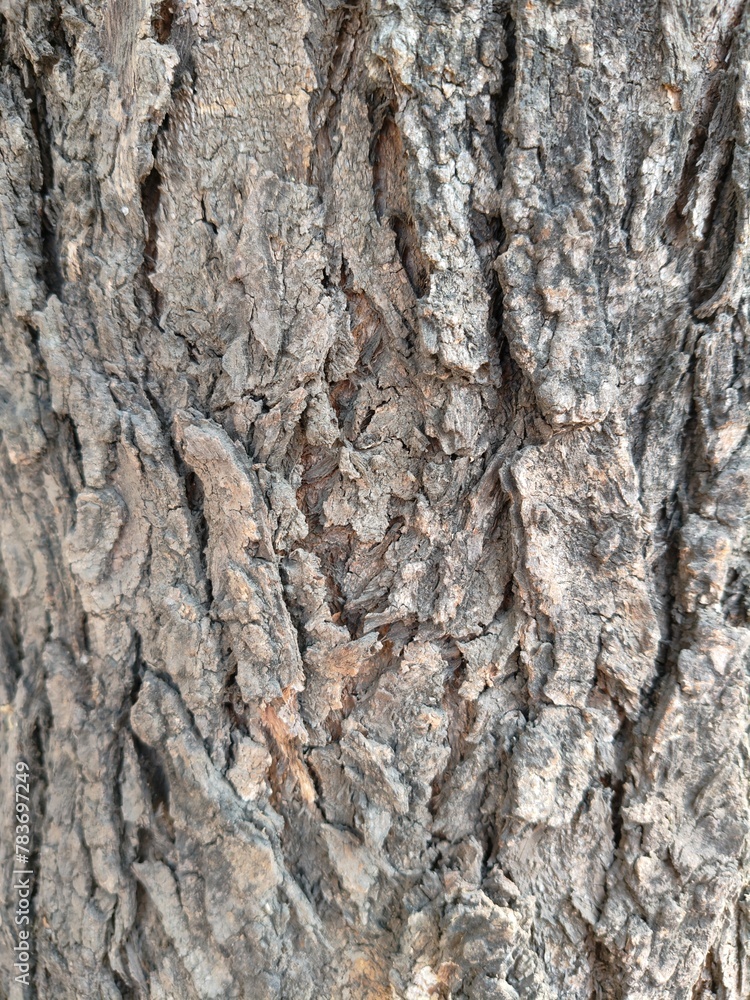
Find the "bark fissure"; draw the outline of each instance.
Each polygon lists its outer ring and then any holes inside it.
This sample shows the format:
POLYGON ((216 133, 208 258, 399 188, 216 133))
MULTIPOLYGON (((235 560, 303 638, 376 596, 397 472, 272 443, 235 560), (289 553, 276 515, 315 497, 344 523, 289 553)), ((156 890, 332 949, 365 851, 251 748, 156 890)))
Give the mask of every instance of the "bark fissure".
POLYGON ((25 83, 25 91, 29 104, 29 116, 39 156, 41 179, 39 194, 41 205, 41 243, 42 265, 40 278, 48 297, 53 294, 62 299, 63 293, 63 278, 59 254, 55 210, 52 205, 52 200, 56 193, 52 141, 46 98, 43 86, 31 63, 27 61, 22 70, 25 83))
POLYGON ((156 270, 158 258, 158 215, 161 196, 161 176, 157 166, 158 136, 154 140, 152 147, 153 166, 142 182, 140 190, 142 211, 146 228, 146 235, 143 253, 143 271, 151 302, 153 320, 160 329, 162 308, 160 294, 151 277, 156 270))
MULTIPOLYGON (((742 4, 703 5, 681 0, 581 3, 284 0, 279 3, 109 2, 85 6, 19 0, 3 13, 0 106, 2 255, 0 365, 0 742, 3 758, 31 754, 45 802, 35 807, 34 988, 40 1000, 85 996, 252 1000, 550 1000, 670 1000, 704 993, 745 1000, 746 918, 748 569, 747 204, 750 22, 742 4)), ((0 924, 0 969, 12 969, 13 924, 0 924)), ((13 817, 11 790, 0 786, 0 816, 13 817)))
POLYGON ((379 222, 389 225, 395 235, 396 249, 416 298, 422 298, 430 293, 430 271, 428 262, 422 251, 413 213, 406 175, 406 155, 396 118, 396 97, 390 99, 381 91, 375 91, 370 100, 370 118, 374 131, 370 155, 372 170, 375 212, 379 222))

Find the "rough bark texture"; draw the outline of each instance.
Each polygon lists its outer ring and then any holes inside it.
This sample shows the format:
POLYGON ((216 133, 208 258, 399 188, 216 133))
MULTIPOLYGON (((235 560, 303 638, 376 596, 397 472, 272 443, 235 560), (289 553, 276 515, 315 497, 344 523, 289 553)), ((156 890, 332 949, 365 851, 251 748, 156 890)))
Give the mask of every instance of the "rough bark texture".
POLYGON ((750 7, 730 0, 3 0, 0 117, 2 353, 0 743, 2 997, 302 1000, 380 998, 744 1000, 750 996, 750 899, 748 876, 748 385, 750 201, 750 7), (20 756, 32 765, 35 887, 32 988, 12 983, 13 765, 20 756))

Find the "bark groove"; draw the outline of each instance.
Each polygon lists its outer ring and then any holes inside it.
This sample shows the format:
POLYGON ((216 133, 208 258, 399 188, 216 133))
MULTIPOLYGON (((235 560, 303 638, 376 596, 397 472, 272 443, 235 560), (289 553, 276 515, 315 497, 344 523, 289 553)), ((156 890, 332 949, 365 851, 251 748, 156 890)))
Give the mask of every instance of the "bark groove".
POLYGON ((0 352, 0 830, 0 997, 329 1000, 743 1000, 750 995, 750 897, 748 893, 748 438, 750 6, 685 0, 277 0, 5 0, 0 13, 0 352), (33 887, 29 986, 14 979, 15 761, 30 766, 33 887))

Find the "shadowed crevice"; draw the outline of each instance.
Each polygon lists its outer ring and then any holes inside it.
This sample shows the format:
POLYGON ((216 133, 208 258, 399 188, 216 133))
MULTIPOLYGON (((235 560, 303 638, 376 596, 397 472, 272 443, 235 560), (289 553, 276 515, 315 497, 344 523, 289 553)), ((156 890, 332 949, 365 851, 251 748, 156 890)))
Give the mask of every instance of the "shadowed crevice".
MULTIPOLYGON (((161 188, 162 178, 157 166, 157 142, 155 138, 152 149, 154 165, 141 184, 141 205, 146 227, 146 237, 144 246, 142 270, 148 287, 152 306, 152 314, 156 324, 160 325, 162 307, 161 296, 151 277, 155 273, 158 257, 158 224, 157 220, 161 196, 161 188)), ((169 119, 165 119, 165 125, 169 119)))
POLYGON ((370 153, 372 169, 375 212, 379 221, 389 225, 395 235, 396 248, 416 298, 422 298, 430 293, 430 271, 428 261, 421 249, 418 232, 412 209, 407 177, 407 157, 401 133, 395 118, 394 102, 385 100, 382 93, 376 92, 370 100, 370 119, 375 131, 370 153))
POLYGON ((42 260, 39 277, 48 298, 53 294, 62 300, 64 281, 60 261, 56 218, 51 202, 55 188, 55 179, 52 148, 52 137, 49 121, 45 94, 30 62, 27 62, 23 73, 25 94, 29 102, 29 116, 38 151, 41 171, 41 185, 39 191, 41 203, 41 256, 42 260))

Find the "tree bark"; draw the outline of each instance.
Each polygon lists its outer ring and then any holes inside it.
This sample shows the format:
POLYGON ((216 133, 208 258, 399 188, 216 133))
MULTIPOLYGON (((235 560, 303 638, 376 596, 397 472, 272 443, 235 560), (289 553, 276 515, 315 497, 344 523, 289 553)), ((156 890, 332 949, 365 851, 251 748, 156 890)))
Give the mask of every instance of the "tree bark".
POLYGON ((1 997, 301 1000, 532 1000, 750 998, 750 896, 748 892, 748 383, 750 201, 750 5, 728 0, 3 0, 0 103, 0 229, 3 241, 0 490, 1 997), (18 765, 30 766, 29 986, 18 978, 18 765))

